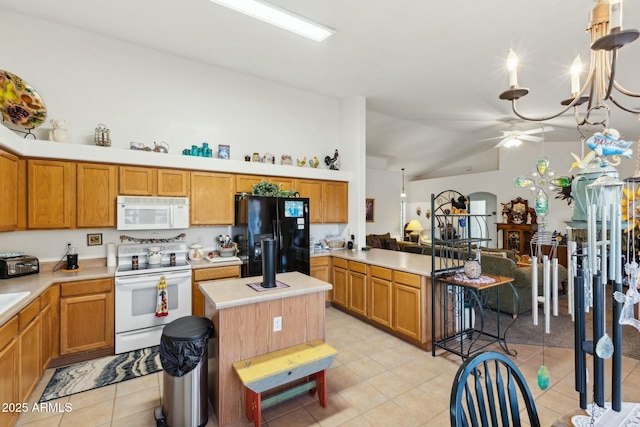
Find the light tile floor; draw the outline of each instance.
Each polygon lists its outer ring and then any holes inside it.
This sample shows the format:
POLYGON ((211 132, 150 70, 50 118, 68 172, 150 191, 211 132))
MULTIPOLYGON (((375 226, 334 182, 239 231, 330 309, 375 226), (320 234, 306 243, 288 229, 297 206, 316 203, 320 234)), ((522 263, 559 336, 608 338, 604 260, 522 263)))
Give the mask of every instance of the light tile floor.
MULTIPOLYGON (((328 407, 324 410, 313 397, 304 395, 263 411, 263 425, 268 427, 335 426, 381 426, 449 426, 449 396, 454 375, 461 363, 461 358, 440 350, 436 357, 353 317, 333 308, 327 308, 326 341, 338 350, 338 357, 328 372, 328 407)), ((160 406, 162 390, 162 374, 158 373, 71 396, 51 403, 70 404, 71 412, 58 412, 54 406, 49 411, 24 413, 19 417, 17 425, 33 427, 40 426, 86 426, 155 426, 154 408, 160 406)), ((534 397, 542 425, 549 426, 564 415, 579 411, 579 396, 574 390, 574 369, 573 349, 547 348, 544 354, 546 364, 550 370, 551 386, 544 392, 537 387, 536 373, 542 362, 541 347, 514 344, 510 346, 519 352, 515 360, 525 375, 534 397)), ((640 402, 640 365, 638 360, 625 357, 623 361, 623 401, 640 402)), ((38 400, 53 373, 53 369, 49 369, 32 395, 29 407, 38 400)), ((217 420, 211 415, 207 427, 217 427, 217 420)), ((253 426, 244 419, 235 426, 253 426)), ((610 378, 610 366, 608 365, 606 378, 610 378)))

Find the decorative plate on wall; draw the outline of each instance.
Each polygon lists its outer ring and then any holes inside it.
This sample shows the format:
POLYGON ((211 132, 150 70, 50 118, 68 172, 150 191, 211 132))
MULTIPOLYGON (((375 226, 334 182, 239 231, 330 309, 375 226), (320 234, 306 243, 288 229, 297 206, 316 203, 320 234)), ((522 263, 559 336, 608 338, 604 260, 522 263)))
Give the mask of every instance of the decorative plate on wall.
POLYGON ((43 124, 46 118, 47 114, 46 108, 43 101, 38 93, 27 83, 19 77, 14 74, 0 69, 0 111, 4 121, 16 126, 28 129, 34 128, 43 124))

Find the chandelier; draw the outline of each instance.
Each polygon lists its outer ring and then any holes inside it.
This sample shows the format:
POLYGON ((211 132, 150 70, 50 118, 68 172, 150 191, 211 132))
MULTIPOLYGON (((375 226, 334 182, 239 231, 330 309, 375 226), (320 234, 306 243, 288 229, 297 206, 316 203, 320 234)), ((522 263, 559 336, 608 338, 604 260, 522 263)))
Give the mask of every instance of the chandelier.
POLYGON ((512 109, 516 116, 524 120, 540 122, 556 118, 573 108, 578 127, 584 125, 603 125, 608 128, 609 108, 604 101, 608 101, 623 110, 635 114, 640 114, 640 110, 623 106, 619 100, 613 96, 614 89, 621 94, 632 97, 640 97, 640 93, 631 92, 620 85, 615 79, 616 66, 618 50, 625 45, 634 41, 640 36, 640 31, 636 29, 622 30, 622 0, 593 0, 597 3, 591 11, 588 31, 591 37, 591 49, 589 71, 584 84, 580 86, 580 76, 582 69, 582 64, 579 54, 573 62, 571 69, 571 97, 560 103, 565 108, 555 114, 539 117, 530 117, 525 115, 518 110, 516 101, 529 93, 529 89, 518 86, 517 77, 517 56, 511 49, 507 59, 507 68, 509 72, 509 89, 500 94, 500 99, 511 101, 512 109), (604 110, 606 114, 604 119, 595 122, 590 119, 590 113, 600 109, 604 110), (586 103, 586 110, 581 114, 579 107, 586 103))

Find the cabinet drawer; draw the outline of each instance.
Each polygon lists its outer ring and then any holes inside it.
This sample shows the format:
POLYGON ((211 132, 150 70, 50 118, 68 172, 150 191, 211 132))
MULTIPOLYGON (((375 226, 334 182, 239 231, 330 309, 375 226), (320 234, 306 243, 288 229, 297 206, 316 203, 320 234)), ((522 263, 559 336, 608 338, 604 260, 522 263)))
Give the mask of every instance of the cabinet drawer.
POLYGON ((1 350, 18 335, 18 316, 14 316, 2 326, 0 328, 0 350, 1 350))
POLYGON ((108 278, 103 279, 99 279, 88 281, 77 282, 61 283, 60 296, 65 297, 77 295, 84 295, 94 293, 99 293, 110 292, 112 289, 112 279, 108 278))
POLYGON ((197 282, 209 280, 223 279, 228 278, 240 278, 240 266, 235 266, 230 266, 210 268, 200 269, 194 270, 194 281, 197 282))
POLYGON ((376 266, 370 266, 370 274, 371 276, 386 280, 391 281, 392 277, 392 271, 389 269, 376 266))
POLYGON ((397 271, 394 271, 394 280, 395 282, 416 288, 420 288, 420 278, 421 276, 414 274, 397 271))
POLYGON ((329 264, 329 257, 327 256, 321 256, 317 257, 311 257, 310 260, 310 265, 311 267, 318 266, 328 266, 329 264))
POLYGON ((41 309, 45 308, 48 304, 49 305, 56 302, 54 298, 57 285, 53 285, 42 294, 41 293, 40 300, 40 305, 41 309))
POLYGON ((333 258, 333 266, 336 267, 346 269, 348 268, 348 261, 344 259, 338 258, 333 258))
POLYGON ((348 264, 349 266, 349 270, 351 271, 358 272, 364 274, 366 274, 366 269, 367 265, 362 263, 351 261, 350 260, 348 264))
POLYGON ((19 330, 21 331, 37 316, 40 311, 40 299, 38 298, 33 301, 19 313, 18 318, 19 316, 19 330))

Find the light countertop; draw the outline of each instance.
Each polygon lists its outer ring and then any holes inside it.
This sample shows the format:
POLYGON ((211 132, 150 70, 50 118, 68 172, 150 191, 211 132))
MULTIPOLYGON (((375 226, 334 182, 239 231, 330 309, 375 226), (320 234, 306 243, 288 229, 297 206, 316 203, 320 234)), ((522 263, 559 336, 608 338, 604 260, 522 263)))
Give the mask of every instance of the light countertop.
POLYGON ((275 288, 258 292, 247 285, 263 281, 261 276, 248 277, 239 279, 207 281, 200 283, 199 286, 207 301, 213 304, 216 309, 221 309, 257 303, 270 300, 281 299, 301 295, 319 292, 323 292, 332 289, 332 285, 326 282, 319 280, 298 272, 289 272, 276 275, 276 280, 289 286, 285 288, 275 288))
MULTIPOLYGON (((79 281, 106 278, 115 278, 116 267, 110 267, 95 265, 89 260, 81 260, 82 268, 73 272, 51 271, 50 263, 42 263, 38 274, 29 275, 2 280, 0 280, 0 294, 28 291, 31 294, 0 315, 0 326, 7 322, 12 317, 43 293, 53 284, 74 281, 79 281)), ((241 260, 235 257, 231 260, 212 263, 203 260, 199 261, 188 261, 194 269, 222 267, 242 264, 241 260)))
MULTIPOLYGON (((275 299, 314 292, 324 291, 332 289, 330 284, 299 273, 284 273, 277 276, 277 280, 289 284, 290 288, 268 290, 258 293, 245 284, 261 281, 261 277, 235 279, 227 281, 203 282, 201 288, 207 297, 209 290, 214 297, 209 297, 219 309, 236 305, 253 303, 259 300, 275 299)), ((0 325, 2 325, 55 283, 115 277, 116 267, 96 266, 83 267, 80 271, 73 272, 51 271, 41 265, 40 273, 0 281, 0 294, 27 291, 31 294, 0 315, 0 325)), ((429 276, 431 271, 431 256, 379 249, 372 249, 368 251, 344 250, 333 250, 314 254, 310 256, 331 256, 425 276, 429 276)), ((204 261, 189 261, 193 269, 222 267, 233 265, 241 265, 243 261, 236 259, 211 263, 204 261)))
POLYGON ((191 265, 194 270, 198 269, 209 268, 223 267, 227 266, 242 265, 242 260, 237 257, 229 257, 230 259, 226 261, 225 257, 219 257, 213 262, 205 260, 190 260, 188 261, 191 265))
POLYGON ((382 249, 371 249, 367 251, 345 249, 347 250, 334 250, 330 252, 331 256, 386 268, 393 269, 425 276, 430 276, 432 268, 432 256, 382 249))
POLYGON ((31 294, 0 315, 0 326, 7 321, 39 296, 55 283, 96 279, 105 278, 114 278, 116 267, 97 266, 93 267, 82 267, 79 271, 69 272, 64 272, 60 271, 52 272, 50 268, 44 269, 41 267, 40 273, 2 280, 0 280, 0 294, 27 291, 31 294))

